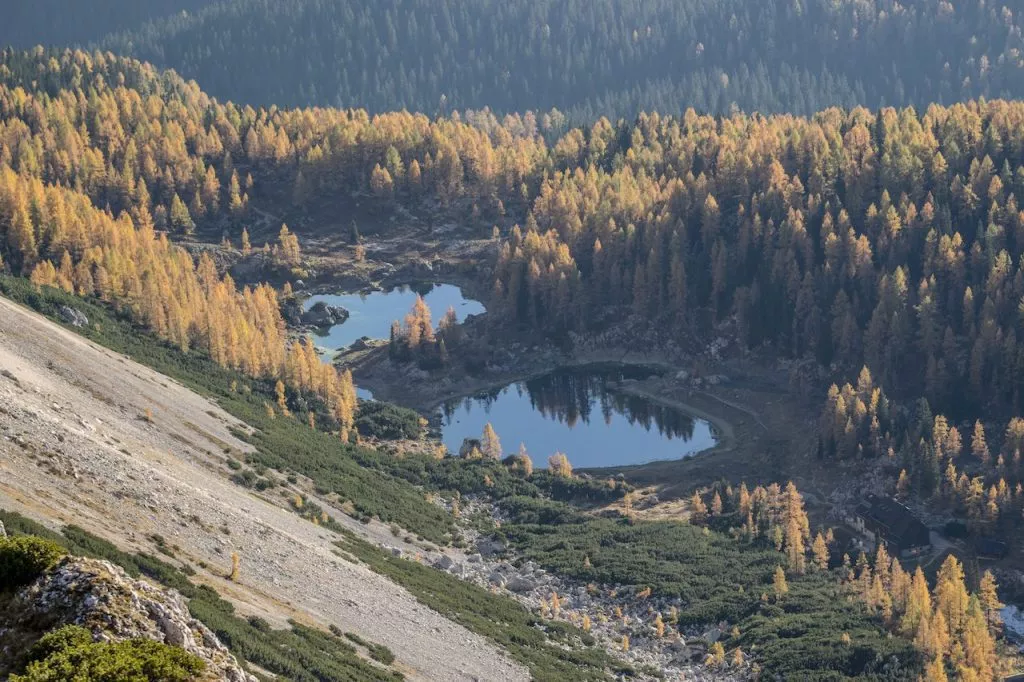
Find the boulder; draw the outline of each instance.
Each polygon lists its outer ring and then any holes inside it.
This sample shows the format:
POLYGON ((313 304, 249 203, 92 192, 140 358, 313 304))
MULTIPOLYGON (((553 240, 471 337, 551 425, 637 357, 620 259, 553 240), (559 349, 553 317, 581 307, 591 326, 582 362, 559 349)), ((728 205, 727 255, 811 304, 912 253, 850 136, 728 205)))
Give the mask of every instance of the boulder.
POLYGON ((356 351, 361 351, 366 350, 370 347, 369 342, 373 340, 368 336, 363 336, 355 341, 350 345, 350 349, 356 351))
POLYGON ((88 317, 80 311, 67 305, 61 305, 58 310, 60 316, 63 322, 75 327, 83 327, 88 325, 89 321, 88 317))
POLYGON ((318 327, 327 327, 342 323, 349 318, 349 312, 342 307, 330 305, 320 300, 303 313, 301 320, 303 324, 318 327))
POLYGON ((722 634, 720 628, 711 628, 703 634, 702 639, 710 645, 716 642, 720 639, 722 634))
POLYGON ((498 554, 502 554, 506 551, 506 547, 504 543, 500 541, 486 538, 482 538, 476 542, 476 550, 484 557, 489 557, 498 554))
POLYGON ((451 557, 445 554, 438 558, 434 563, 434 567, 442 570, 446 571, 453 567, 456 563, 451 557))
POLYGON ((676 652, 685 652, 689 649, 685 638, 680 635, 671 640, 668 645, 669 649, 676 652))
POLYGON ((302 308, 295 297, 291 297, 282 301, 281 306, 281 314, 287 324, 294 327, 302 324, 303 314, 302 308))
POLYGON ((507 580, 505 587, 513 592, 522 594, 532 592, 538 585, 536 581, 529 577, 522 575, 516 575, 507 580))
POLYGON ((482 443, 480 439, 470 438, 465 438, 459 450, 459 456, 463 458, 467 458, 474 448, 482 451, 482 443))
POLYGON ((506 587, 506 578, 501 572, 497 571, 492 571, 488 577, 488 582, 493 585, 500 587, 506 587))

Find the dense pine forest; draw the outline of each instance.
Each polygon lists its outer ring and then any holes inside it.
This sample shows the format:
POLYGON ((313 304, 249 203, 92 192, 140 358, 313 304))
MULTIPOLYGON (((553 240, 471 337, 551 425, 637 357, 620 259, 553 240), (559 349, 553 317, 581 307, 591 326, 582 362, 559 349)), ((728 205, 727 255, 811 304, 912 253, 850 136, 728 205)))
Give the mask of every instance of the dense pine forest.
MULTIPOLYGON (((97 254, 96 232, 84 231, 81 202, 109 208, 109 228, 188 235, 199 225, 215 225, 241 241, 251 195, 283 179, 298 204, 311 195, 342 198, 354 185, 386 204, 437 201, 453 214, 517 222, 497 259, 493 304, 510 320, 556 333, 592 328, 613 309, 680 330, 733 320, 743 344, 846 369, 850 382, 863 365, 890 397, 909 402, 923 396, 932 410, 956 419, 1008 419, 1017 413, 1024 377, 1021 256, 1024 251, 1024 217, 1016 198, 1024 193, 1024 106, 1003 100, 903 110, 829 109, 809 118, 736 114, 728 117, 640 115, 636 120, 574 128, 548 146, 534 116, 435 118, 403 113, 372 116, 360 110, 266 110, 217 104, 192 85, 132 60, 82 53, 6 53, 0 72, 0 159, 5 165, 5 263, 38 281, 130 300, 151 327, 182 345, 203 344, 228 363, 261 373, 283 365, 283 356, 258 356, 256 337, 236 326, 230 342, 180 303, 197 297, 181 292, 174 305, 145 292, 161 278, 131 277, 97 254)), ((286 228, 267 252, 285 273, 299 264, 299 244, 286 228)), ((271 316, 257 288, 242 320, 271 316)), ((200 264, 197 285, 217 300, 210 267, 200 264)), ((872 414, 851 420, 867 439, 872 414)), ((828 445, 828 451, 847 457, 856 447, 828 445)), ((141 240, 173 253, 173 247, 152 237, 141 240)), ((886 452, 876 437, 867 454, 886 452)), ((183 287, 189 280, 171 276, 167 281, 183 287)))
POLYGON ((255 104, 356 106, 374 111, 408 109, 432 114, 485 106, 499 112, 558 108, 577 121, 634 114, 641 110, 679 113, 688 106, 716 114, 739 109, 807 114, 831 105, 916 105, 978 97, 1014 96, 1022 93, 1020 20, 1008 5, 985 3, 862 1, 800 0, 796 2, 752 3, 741 0, 622 2, 611 0, 565 2, 525 0, 506 1, 388 0, 384 2, 227 0, 187 17, 175 16, 103 41, 102 46, 179 70, 184 76, 199 79, 213 95, 255 104), (270 69, 246 69, 245 64, 269 64, 270 69))
POLYGON ((36 45, 63 46, 88 43, 110 33, 133 29, 149 21, 165 17, 172 13, 195 11, 211 4, 213 0, 176 0, 169 2, 158 0, 94 0, 88 3, 59 0, 13 0, 4 5, 4 20, 0 24, 0 45, 26 49, 36 45))
POLYGON ((373 112, 407 110, 433 115, 486 107, 501 113, 558 109, 574 122, 591 122, 601 116, 633 118, 641 110, 678 115, 688 107, 713 114, 734 110, 810 114, 830 106, 924 106, 980 98, 1009 98, 1024 94, 1020 15, 1013 3, 912 0, 797 0, 790 2, 753 3, 740 0, 617 2, 398 0, 366 3, 355 0, 176 0, 172 3, 107 1, 86 11, 51 11, 50 3, 21 3, 7 29, 0 28, 0 41, 19 46, 89 44, 152 62, 198 80, 210 95, 252 105, 357 107, 373 112))

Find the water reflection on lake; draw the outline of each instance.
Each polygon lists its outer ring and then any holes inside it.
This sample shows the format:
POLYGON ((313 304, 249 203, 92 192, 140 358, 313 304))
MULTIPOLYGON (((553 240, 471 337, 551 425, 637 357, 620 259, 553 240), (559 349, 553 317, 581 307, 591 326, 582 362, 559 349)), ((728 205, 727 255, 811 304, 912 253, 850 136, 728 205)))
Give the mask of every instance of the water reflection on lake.
POLYGON ((344 347, 365 336, 375 339, 389 339, 392 321, 403 319, 415 302, 417 294, 422 295, 432 313, 435 327, 449 307, 453 307, 460 322, 468 315, 483 313, 485 309, 482 303, 464 297, 460 288, 452 285, 427 283, 415 285, 397 287, 391 290, 344 294, 315 295, 306 300, 303 307, 307 310, 320 301, 347 309, 351 315, 346 321, 314 334, 317 345, 333 350, 344 347))
POLYGON ((651 372, 643 369, 605 366, 560 371, 493 391, 446 403, 443 407, 442 433, 444 442, 451 452, 458 452, 465 438, 479 438, 486 423, 491 423, 501 439, 506 454, 515 453, 521 441, 533 457, 535 466, 544 466, 548 456, 558 450, 566 453, 575 468, 612 466, 682 458, 713 446, 715 441, 710 424, 672 408, 613 389, 620 380, 650 376, 651 372))

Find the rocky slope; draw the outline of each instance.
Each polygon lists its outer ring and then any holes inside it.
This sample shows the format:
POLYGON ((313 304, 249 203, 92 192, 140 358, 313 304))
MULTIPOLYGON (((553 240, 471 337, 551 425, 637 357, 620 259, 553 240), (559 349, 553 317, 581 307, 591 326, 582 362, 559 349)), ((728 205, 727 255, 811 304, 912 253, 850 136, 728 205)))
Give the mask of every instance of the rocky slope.
POLYGON ((204 680, 223 680, 229 682, 256 682, 256 678, 243 670, 235 658, 207 627, 192 617, 180 593, 128 577, 122 569, 105 561, 72 557, 67 557, 36 581, 19 592, 0 616, 0 656, 10 657, 22 652, 15 650, 22 634, 39 630, 41 623, 50 628, 77 624, 89 629, 97 641, 119 641, 137 638, 145 638, 182 648, 205 662, 204 680))
MULTIPOLYGON (((214 567, 194 579, 211 583, 245 615, 258 615, 281 628, 289 618, 325 627, 331 624, 388 647, 397 655, 396 668, 412 679, 449 680, 485 679, 526 680, 529 673, 489 642, 421 605, 405 590, 363 566, 342 559, 333 552, 333 537, 326 531, 228 481, 224 451, 245 452, 250 446, 234 437, 230 429, 244 426, 211 402, 162 375, 97 345, 0 297, 0 506, 51 524, 75 523, 129 551, 155 551, 149 536, 160 534, 183 562, 214 567), (242 556, 239 584, 222 579, 234 550, 242 556)), ((353 522, 353 527, 372 534, 376 529, 353 522)))

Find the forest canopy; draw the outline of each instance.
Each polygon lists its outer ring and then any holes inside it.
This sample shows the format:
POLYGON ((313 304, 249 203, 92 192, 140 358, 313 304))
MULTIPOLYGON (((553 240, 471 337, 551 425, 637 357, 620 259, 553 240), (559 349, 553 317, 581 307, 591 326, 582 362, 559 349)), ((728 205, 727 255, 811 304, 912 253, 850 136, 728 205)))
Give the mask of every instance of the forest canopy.
POLYGON ((30 3, 20 0, 14 10, 18 32, 0 27, 0 44, 90 45, 136 57, 198 80, 210 95, 250 105, 355 107, 374 112, 408 110, 434 115, 487 107, 499 113, 560 109, 572 122, 591 122, 601 116, 630 118, 643 110, 679 115, 689 106, 702 113, 728 113, 732 110, 810 114, 830 106, 917 106, 981 98, 1012 98, 1024 95, 1020 9, 1013 2, 970 0, 792 0, 785 2, 750 2, 746 0, 644 0, 378 0, 191 0, 88 3, 88 13, 50 1, 30 3))

